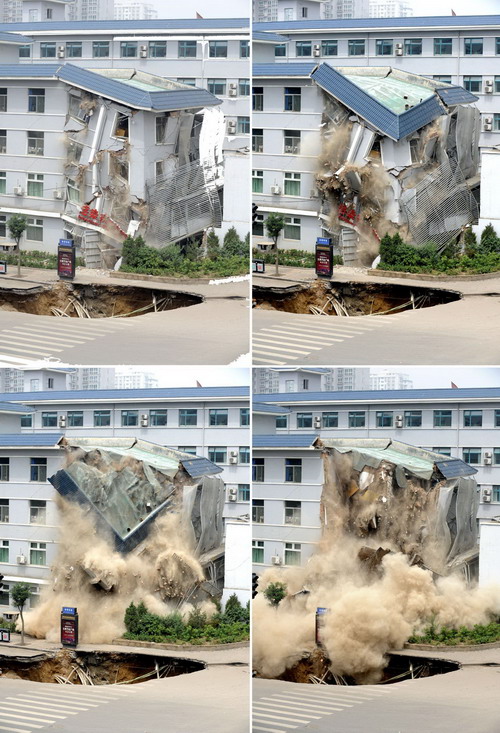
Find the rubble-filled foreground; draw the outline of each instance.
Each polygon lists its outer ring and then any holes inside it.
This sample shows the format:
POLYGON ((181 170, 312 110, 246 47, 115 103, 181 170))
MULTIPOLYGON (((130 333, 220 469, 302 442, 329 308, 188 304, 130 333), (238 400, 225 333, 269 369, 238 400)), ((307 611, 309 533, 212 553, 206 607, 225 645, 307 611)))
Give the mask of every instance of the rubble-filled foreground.
POLYGON ((267 570, 259 579, 259 592, 271 582, 280 581, 287 585, 287 595, 276 608, 269 605, 262 592, 258 593, 253 605, 253 658, 256 671, 264 677, 277 677, 315 649, 315 614, 318 607, 327 608, 321 631, 321 640, 333 675, 350 677, 359 683, 372 683, 380 680, 388 651, 400 648, 412 634, 430 624, 456 626, 487 622, 500 611, 500 588, 470 588, 465 581, 474 574, 477 557, 476 527, 477 495, 474 470, 461 461, 387 440, 360 440, 355 442, 317 439, 315 447, 322 450, 325 470, 321 507, 322 539, 317 551, 304 567, 267 570))
POLYGON ((124 611, 130 603, 143 601, 151 612, 166 614, 176 610, 186 613, 191 609, 189 602, 198 602, 209 615, 216 608, 208 599, 219 594, 223 563, 222 516, 224 484, 216 474, 221 470, 209 461, 134 439, 101 438, 98 444, 82 437, 71 444, 65 439, 61 441, 67 452, 67 466, 50 479, 60 494, 58 499, 61 521, 59 548, 52 574, 52 585, 44 590, 39 605, 27 616, 26 631, 34 636, 57 640, 59 636, 59 616, 62 606, 78 606, 81 641, 106 643, 124 632, 124 611))

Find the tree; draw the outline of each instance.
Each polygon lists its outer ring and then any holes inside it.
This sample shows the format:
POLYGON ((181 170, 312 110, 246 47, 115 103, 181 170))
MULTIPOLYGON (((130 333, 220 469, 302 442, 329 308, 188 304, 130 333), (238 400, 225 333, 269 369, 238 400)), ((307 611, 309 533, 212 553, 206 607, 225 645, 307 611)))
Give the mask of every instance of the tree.
POLYGON ((212 229, 207 235, 207 255, 210 260, 216 260, 220 254, 220 245, 219 238, 212 229))
POLYGON ((278 275, 279 254, 277 242, 280 234, 283 229, 285 224, 284 219, 281 215, 274 213, 270 213, 265 222, 265 225, 268 236, 273 239, 275 252, 275 274, 278 275))
POLYGON ((494 228, 490 222, 482 232, 480 240, 480 247, 481 251, 486 253, 497 252, 500 250, 500 241, 496 233, 494 228))
POLYGON ((16 243, 17 259, 17 276, 21 277, 21 261, 20 240, 27 226, 27 221, 25 217, 18 215, 14 215, 9 218, 8 226, 10 234, 16 243))
POLYGON ((23 612, 26 601, 31 597, 31 590, 29 584, 23 582, 19 582, 14 585, 11 591, 11 596, 13 603, 19 611, 21 620, 21 645, 24 645, 24 621, 23 612))
POLYGON ((286 584, 279 582, 275 582, 268 585, 264 591, 264 595, 269 602, 273 606, 278 606, 281 600, 286 596, 287 588, 286 584))

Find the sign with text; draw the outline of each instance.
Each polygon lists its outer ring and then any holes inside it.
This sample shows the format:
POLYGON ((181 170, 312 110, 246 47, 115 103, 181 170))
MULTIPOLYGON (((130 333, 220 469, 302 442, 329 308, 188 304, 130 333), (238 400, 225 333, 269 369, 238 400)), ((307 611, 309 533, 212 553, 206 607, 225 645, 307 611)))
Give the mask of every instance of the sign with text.
POLYGON ((333 268, 333 246, 331 243, 327 244, 317 243, 315 250, 315 266, 316 276, 329 278, 332 276, 333 268))
POLYGON ((262 260, 253 260, 252 263, 252 271, 258 273, 264 273, 265 271, 265 262, 262 260))
POLYGON ((67 240, 59 239, 57 264, 58 268, 58 276, 62 279, 74 279, 75 275, 75 249, 73 240, 67 240))
POLYGON ((78 645, 78 616, 77 609, 73 607, 63 607, 61 613, 61 631, 60 636, 62 646, 75 647, 78 645))
POLYGON ((10 642, 10 631, 6 629, 0 629, 0 642, 10 642))
POLYGON ((0 274, 7 274, 7 262, 5 261, 0 261, 0 274))

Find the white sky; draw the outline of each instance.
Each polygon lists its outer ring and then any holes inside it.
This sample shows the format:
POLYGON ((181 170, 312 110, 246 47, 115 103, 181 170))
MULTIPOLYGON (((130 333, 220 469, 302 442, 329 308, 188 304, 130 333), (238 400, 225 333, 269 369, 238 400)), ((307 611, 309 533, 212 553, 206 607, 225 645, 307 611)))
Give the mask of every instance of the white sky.
POLYGON ((500 0, 475 0, 475 3, 468 0, 413 0, 414 16, 422 16, 451 15, 452 8, 457 15, 475 15, 500 14, 500 0))
POLYGON ((371 373, 378 373, 386 371, 407 374, 413 381, 413 388, 450 388, 453 381, 459 388, 472 387, 500 387, 500 367, 470 367, 452 366, 436 367, 432 366, 414 367, 399 366, 371 367, 371 373))
POLYGON ((183 19, 194 18, 197 12, 205 18, 225 18, 230 17, 237 18, 250 17, 250 1, 248 0, 217 0, 182 0, 182 3, 177 0, 146 0, 158 10, 159 18, 164 19, 169 19, 178 18, 183 19))
POLYGON ((158 380, 158 386, 163 388, 174 387, 196 387, 197 380, 203 387, 218 386, 248 386, 250 383, 249 368, 244 368, 217 366, 202 366, 194 367, 184 366, 180 367, 172 366, 145 366, 134 366, 132 371, 143 371, 153 374, 158 380))

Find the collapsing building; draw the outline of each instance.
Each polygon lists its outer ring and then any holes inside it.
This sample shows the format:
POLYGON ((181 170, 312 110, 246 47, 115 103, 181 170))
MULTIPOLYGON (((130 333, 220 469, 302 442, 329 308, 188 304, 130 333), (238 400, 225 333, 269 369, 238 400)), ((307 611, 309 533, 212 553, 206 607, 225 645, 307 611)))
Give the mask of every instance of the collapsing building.
POLYGON ((461 87, 387 67, 360 68, 352 67, 335 68, 324 62, 312 71, 311 78, 324 91, 324 107, 322 127, 322 152, 316 184, 322 199, 320 217, 337 244, 346 264, 372 261, 378 252, 378 243, 384 234, 399 231, 409 243, 418 247, 432 241, 442 248, 452 241, 478 217, 478 206, 472 190, 478 186, 480 115, 478 110, 469 104, 478 98, 461 87))

